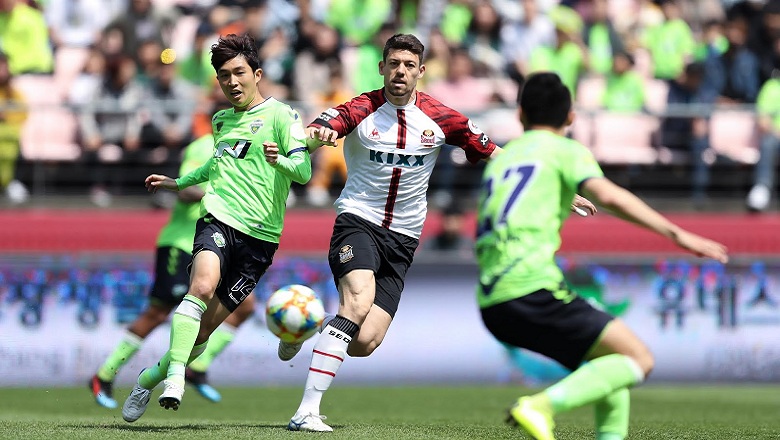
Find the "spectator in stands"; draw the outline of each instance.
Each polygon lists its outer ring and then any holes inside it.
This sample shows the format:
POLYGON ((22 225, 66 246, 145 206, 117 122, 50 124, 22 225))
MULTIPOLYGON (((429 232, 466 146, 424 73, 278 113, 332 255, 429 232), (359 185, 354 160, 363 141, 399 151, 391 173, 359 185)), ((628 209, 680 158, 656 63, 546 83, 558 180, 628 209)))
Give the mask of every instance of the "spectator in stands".
MULTIPOLYGON (((355 93, 359 94, 378 89, 383 87, 383 77, 377 74, 379 62, 382 61, 382 52, 386 41, 395 34, 395 26, 391 24, 385 24, 369 42, 362 44, 358 46, 354 68, 350 70, 353 72, 350 83, 355 93)), ((428 55, 430 54, 426 53, 426 63, 428 55)))
POLYGON ((743 0, 737 2, 727 10, 729 16, 741 15, 748 21, 748 37, 747 46, 759 58, 760 68, 760 83, 764 82, 771 77, 773 71, 778 64, 778 59, 773 49, 775 40, 780 39, 780 0, 768 0, 764 1, 748 0, 743 0))
POLYGON ((556 43, 555 27, 548 16, 539 11, 537 0, 521 0, 523 11, 522 21, 506 23, 501 32, 502 52, 506 62, 506 73, 519 84, 523 82, 524 75, 528 70, 528 65, 532 52, 538 47, 554 47, 556 43))
POLYGON ((0 0, 0 46, 6 55, 11 75, 16 75, 28 73, 51 73, 53 69, 53 55, 49 41, 49 33, 43 14, 38 10, 19 0, 0 0))
MULTIPOLYGON (((458 46, 462 45, 472 17, 472 8, 470 0, 450 0, 439 6, 439 10, 441 10, 439 29, 442 35, 449 45, 458 46)), ((432 1, 419 0, 420 3, 442 3, 437 0, 432 1)), ((429 35, 429 31, 421 35, 429 35)))
MULTIPOLYGON (((160 62, 159 54, 157 61, 158 65, 148 86, 144 88, 143 105, 140 113, 143 118, 140 141, 140 151, 141 157, 136 158, 138 165, 153 164, 159 169, 159 165, 164 164, 163 169, 167 168, 173 172, 177 171, 177 163, 179 159, 179 154, 185 145, 191 141, 194 101, 193 91, 190 85, 176 76, 176 64, 160 62)), ((142 177, 147 175, 151 172, 146 169, 138 169, 138 175, 142 177)))
POLYGON ((756 106, 756 110, 758 114, 758 127, 760 135, 760 156, 754 172, 754 184, 749 193, 746 201, 748 209, 755 212, 765 211, 769 206, 774 191, 778 149, 780 148, 780 70, 776 70, 774 75, 762 86, 758 95, 756 106))
POLYGON ((475 75, 485 77, 498 77, 503 76, 504 61, 501 52, 501 30, 504 22, 490 1, 483 0, 474 5, 472 19, 464 39, 464 46, 468 48, 469 54, 474 61, 475 75))
POLYGON ((326 17, 326 24, 338 30, 345 40, 346 45, 359 46, 373 41, 382 26, 392 16, 392 0, 331 0, 329 6, 326 17))
POLYGON ((588 50, 589 56, 589 65, 590 71, 598 74, 605 75, 609 74, 612 70, 612 59, 614 54, 625 52, 624 44, 615 29, 608 15, 608 4, 607 0, 590 0, 590 6, 589 15, 584 27, 583 40, 588 50))
POLYGON ((633 69, 634 65, 634 60, 632 55, 624 51, 615 52, 611 69, 606 78, 606 85, 602 102, 603 107, 608 111, 617 112, 631 112, 635 113, 640 112, 644 109, 646 96, 643 80, 640 74, 633 69))
POLYGON ((197 28, 191 52, 178 64, 178 72, 179 76, 193 85, 206 92, 210 90, 215 81, 213 69, 210 64, 210 45, 208 42, 215 34, 213 28, 207 20, 203 20, 197 28))
POLYGON ((162 47, 168 47, 170 40, 169 36, 174 24, 173 18, 165 15, 153 7, 151 0, 130 0, 126 12, 120 15, 108 24, 104 32, 118 31, 121 36, 122 48, 122 53, 127 56, 134 57, 138 63, 137 54, 142 43, 148 41, 155 41, 162 47))
POLYGON ((664 21, 659 25, 648 28, 642 38, 643 44, 650 52, 653 65, 654 78, 672 81, 680 76, 684 70, 684 66, 692 60, 696 43, 689 25, 682 19, 677 0, 653 0, 663 9, 664 21))
MULTIPOLYGON (((132 154, 140 148, 141 121, 138 116, 138 111, 144 91, 135 80, 136 68, 134 60, 128 56, 120 55, 107 61, 105 77, 100 87, 96 90, 86 106, 81 109, 79 120, 79 135, 82 148, 82 160, 89 169, 83 174, 93 177, 90 199, 98 206, 105 207, 111 204, 111 195, 106 187, 109 171, 106 164, 119 163, 127 151, 132 154)), ((115 183, 124 176, 115 170, 110 176, 115 183)))
POLYGON ((693 166, 692 183, 693 202, 699 207, 706 201, 706 190, 709 183, 709 168, 716 158, 715 154, 709 147, 708 133, 709 135, 708 121, 703 111, 713 104, 711 98, 702 93, 702 86, 705 75, 705 66, 701 63, 691 63, 686 66, 682 74, 670 84, 667 101, 667 107, 671 110, 680 110, 681 106, 692 113, 687 115, 666 117, 661 121, 661 145, 670 150, 675 157, 682 157, 693 166))
POLYGON ((569 89, 572 95, 575 96, 577 84, 582 73, 587 69, 588 63, 587 49, 581 39, 583 23, 578 14, 570 8, 563 6, 558 6, 551 11, 550 16, 554 23, 557 43, 553 46, 538 46, 532 51, 527 73, 543 71, 551 71, 557 73, 563 82, 569 89))
POLYGON ((24 203, 29 197, 29 191, 21 182, 15 179, 16 163, 19 154, 21 133, 27 114, 24 98, 21 93, 13 87, 8 58, 4 53, 0 52, 0 189, 4 190, 9 201, 13 204, 24 203))
POLYGON ((755 102, 759 88, 759 60, 746 45, 747 39, 747 21, 744 16, 737 15, 726 18, 725 31, 728 42, 728 49, 720 55, 711 54, 705 61, 706 73, 706 87, 710 88, 713 94, 717 94, 719 103, 732 104, 746 104, 755 102))
POLYGON ((157 40, 152 39, 140 42, 137 53, 134 55, 137 61, 138 67, 135 79, 141 86, 145 88, 150 87, 154 79, 157 75, 157 70, 161 67, 160 57, 164 48, 157 40))
POLYGON ((55 49, 62 47, 87 48, 95 44, 102 30, 111 18, 102 12, 104 3, 100 0, 59 0, 48 2, 44 12, 48 27, 51 41, 55 49))
MULTIPOLYGON (((312 177, 307 187, 307 200, 311 205, 319 207, 325 206, 330 200, 330 192, 333 182, 333 176, 338 175, 341 183, 346 182, 346 174, 347 170, 343 152, 343 138, 336 142, 335 147, 322 149, 312 158, 313 164, 312 177)), ((329 77, 325 90, 314 95, 313 110, 318 113, 324 110, 338 105, 351 99, 355 95, 348 86, 344 78, 340 64, 330 64, 329 69, 329 77)))
POLYGON ((450 51, 446 77, 426 84, 426 92, 446 105, 453 108, 457 108, 465 114, 472 114, 486 109, 500 100, 490 80, 475 77, 473 61, 466 50, 462 48, 455 48, 450 51))
POLYGON ((66 98, 67 103, 77 109, 88 104, 94 95, 94 91, 99 88, 104 79, 105 73, 106 60, 104 55, 98 47, 91 47, 84 66, 79 74, 75 77, 68 90, 66 98))
POLYGON ((694 57, 696 61, 704 61, 709 58, 719 56, 727 50, 729 45, 727 38, 724 34, 723 23, 721 20, 710 20, 705 23, 703 27, 701 40, 697 46, 694 57))
POLYGON ((323 24, 317 24, 315 32, 318 37, 312 40, 312 45, 296 55, 293 73, 293 95, 295 99, 310 106, 314 103, 315 95, 321 95, 331 87, 330 80, 333 66, 341 66, 340 54, 341 42, 339 34, 335 29, 323 24))

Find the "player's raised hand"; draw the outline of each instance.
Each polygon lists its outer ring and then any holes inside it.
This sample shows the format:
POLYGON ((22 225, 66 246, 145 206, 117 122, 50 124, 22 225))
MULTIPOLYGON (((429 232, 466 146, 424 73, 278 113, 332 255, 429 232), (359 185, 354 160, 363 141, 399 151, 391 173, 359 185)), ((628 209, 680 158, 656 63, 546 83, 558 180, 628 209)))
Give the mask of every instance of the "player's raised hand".
POLYGON ((178 191, 178 186, 175 180, 167 176, 157 174, 153 174, 148 176, 145 180, 145 185, 148 191, 154 193, 159 189, 165 189, 173 191, 178 191))
POLYGON ((588 215, 595 215, 597 211, 596 206, 586 198, 576 194, 572 203, 571 210, 584 217, 588 215))
POLYGON ((717 242, 700 236, 684 230, 680 230, 675 233, 673 238, 676 244, 680 247, 687 250, 696 255, 702 257, 710 258, 724 264, 728 262, 727 246, 717 242))
POLYGON ((278 148, 277 143, 269 141, 265 141, 263 144, 265 159, 269 164, 274 165, 278 162, 279 152, 278 148))
POLYGON ((329 128, 325 127, 306 127, 306 133, 308 138, 317 141, 322 145, 334 146, 337 138, 338 138, 338 132, 329 128))

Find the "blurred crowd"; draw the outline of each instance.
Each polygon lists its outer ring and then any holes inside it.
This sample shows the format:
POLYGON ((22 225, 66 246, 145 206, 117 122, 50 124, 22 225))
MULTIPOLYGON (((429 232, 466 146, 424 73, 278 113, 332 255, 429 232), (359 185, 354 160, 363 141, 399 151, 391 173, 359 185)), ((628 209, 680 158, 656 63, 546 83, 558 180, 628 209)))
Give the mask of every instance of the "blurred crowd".
MULTIPOLYGON (((705 198, 712 164, 723 161, 755 165, 755 183, 747 198, 748 207, 759 212, 768 208, 774 191, 780 117, 780 31, 780 0, 173 0, 0 0, 0 186, 13 202, 23 202, 29 195, 27 187, 14 176, 18 155, 33 161, 67 161, 84 171, 94 204, 107 207, 121 182, 140 178, 152 170, 176 175, 180 151, 192 140, 210 132, 210 114, 227 105, 216 83, 208 51, 220 34, 248 33, 255 38, 263 65, 262 94, 293 103, 308 120, 326 108, 383 85, 377 67, 385 40, 396 32, 414 33, 426 44, 426 73, 419 88, 478 121, 499 144, 523 132, 512 106, 526 75, 539 70, 556 70, 571 90, 581 115, 571 135, 590 147, 603 163, 689 163, 694 201, 705 198)), ((311 183, 300 192, 312 205, 326 205, 346 172, 338 148, 313 158, 316 170, 311 183)), ((447 206, 456 174, 445 170, 465 162, 455 151, 447 151, 438 185, 440 205, 447 206)))

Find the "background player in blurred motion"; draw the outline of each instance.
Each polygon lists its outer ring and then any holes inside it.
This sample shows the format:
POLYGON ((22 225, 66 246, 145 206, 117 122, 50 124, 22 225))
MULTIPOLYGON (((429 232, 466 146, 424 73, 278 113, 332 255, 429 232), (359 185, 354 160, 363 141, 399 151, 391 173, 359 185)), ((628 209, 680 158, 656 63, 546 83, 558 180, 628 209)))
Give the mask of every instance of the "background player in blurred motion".
MULTIPOLYGON (((191 261, 196 222, 200 217, 200 201, 205 193, 206 184, 199 184, 181 190, 168 222, 158 235, 155 269, 155 281, 149 293, 149 305, 128 328, 123 338, 88 383, 97 403, 108 408, 115 408, 117 404, 113 397, 113 381, 118 372, 138 351, 146 338, 153 330, 166 321, 170 313, 182 300, 188 289, 189 279, 187 268, 191 261)), ((206 372, 211 363, 231 342, 238 326, 253 314, 255 301, 252 294, 212 334, 205 352, 189 365, 186 378, 202 396, 214 402, 221 401, 220 393, 208 384, 206 372)), ((199 138, 186 147, 179 174, 183 176, 209 160, 214 151, 214 137, 210 134, 199 138)))
POLYGON ((728 260, 724 245, 691 233, 673 224, 634 195, 605 178, 595 159, 586 147, 564 136, 564 131, 573 119, 570 92, 555 73, 537 73, 528 79, 519 98, 521 120, 526 131, 522 137, 506 145, 500 160, 490 162, 484 172, 478 215, 477 258, 480 271, 480 280, 477 294, 483 320, 487 328, 499 341, 546 355, 573 371, 570 375, 540 393, 520 398, 510 410, 508 421, 519 426, 537 440, 553 440, 553 415, 591 403, 595 404, 597 440, 623 440, 628 432, 629 388, 643 381, 653 368, 654 359, 646 345, 619 319, 597 309, 565 287, 563 276, 554 259, 561 242, 560 230, 576 191, 625 219, 667 238, 691 253, 724 263, 728 260))
POLYGON ((247 35, 239 36, 228 34, 212 46, 212 64, 222 91, 234 108, 216 112, 212 120, 215 148, 213 156, 198 168, 175 180, 167 176, 153 174, 146 178, 146 187, 152 192, 161 189, 177 191, 208 181, 201 205, 203 215, 196 225, 189 289, 174 313, 171 326, 170 349, 155 366, 143 370, 123 407, 123 418, 129 422, 137 420, 145 411, 153 388, 164 379, 164 389, 159 399, 159 404, 167 409, 178 409, 184 393, 186 365, 202 354, 212 333, 249 295, 272 262, 282 232, 286 202, 292 181, 304 184, 311 178, 311 164, 306 145, 306 137, 299 114, 289 106, 271 98, 263 98, 258 89, 263 73, 253 39, 247 35))

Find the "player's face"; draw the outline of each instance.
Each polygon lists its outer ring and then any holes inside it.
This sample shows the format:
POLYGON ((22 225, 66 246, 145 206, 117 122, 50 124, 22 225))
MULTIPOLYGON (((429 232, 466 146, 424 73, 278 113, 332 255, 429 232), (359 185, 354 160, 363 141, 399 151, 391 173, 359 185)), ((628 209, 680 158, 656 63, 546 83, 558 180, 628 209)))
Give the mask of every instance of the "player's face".
POLYGON ((384 86, 388 97, 392 102, 394 98, 401 100, 410 98, 416 87, 417 82, 424 74, 425 66, 421 64, 418 55, 412 53, 406 50, 391 50, 388 54, 387 58, 379 64, 380 72, 384 77, 384 86))
POLYGON ((217 73, 217 77, 221 90, 230 103, 238 110, 244 110, 250 106, 258 95, 257 89, 257 85, 261 78, 262 74, 262 69, 258 69, 253 71, 243 56, 238 56, 223 64, 219 69, 217 73))

